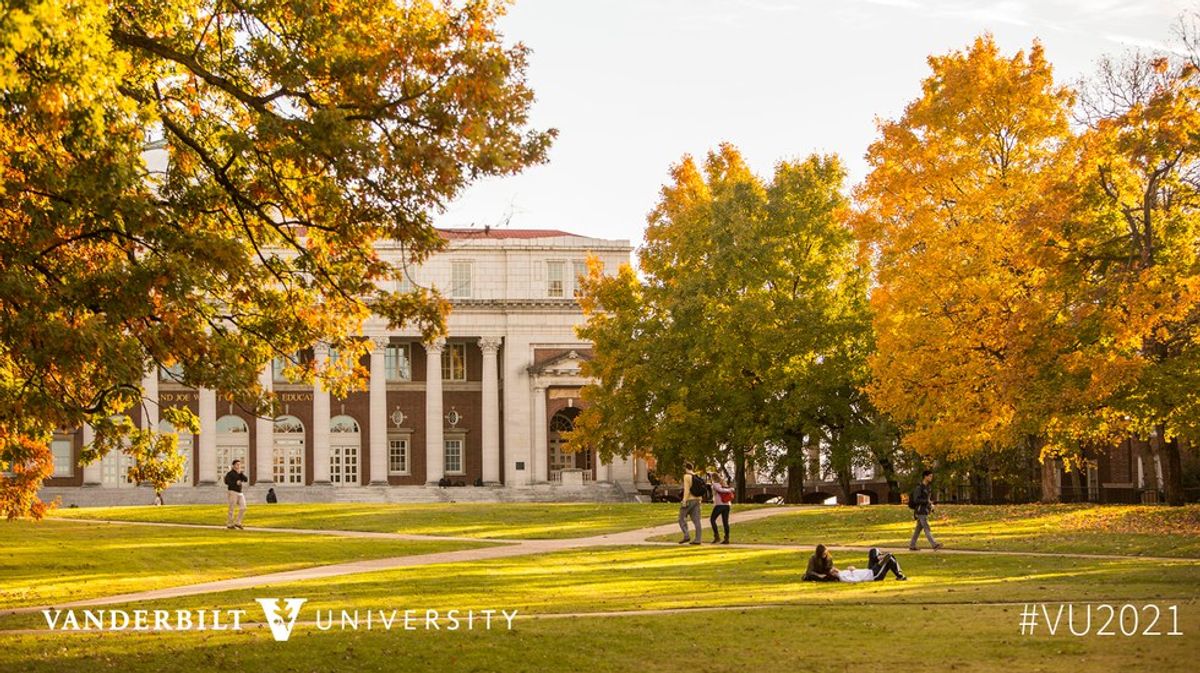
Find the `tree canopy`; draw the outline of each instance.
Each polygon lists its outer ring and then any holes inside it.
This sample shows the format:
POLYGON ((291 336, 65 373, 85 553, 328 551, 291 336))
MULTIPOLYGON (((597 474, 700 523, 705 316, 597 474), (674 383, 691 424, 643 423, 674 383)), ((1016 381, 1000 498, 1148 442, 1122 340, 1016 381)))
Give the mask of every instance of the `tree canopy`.
MULTIPOLYGON (((494 1, 163 0, 111 3, 100 0, 16 0, 0 15, 0 464, 0 506, 8 516, 42 513, 34 493, 51 470, 47 444, 52 431, 92 423, 98 438, 88 460, 126 443, 150 476, 154 459, 169 462, 173 443, 107 420, 139 401, 141 376, 149 367, 176 366, 185 384, 210 387, 262 410, 270 399, 257 384, 258 372, 276 356, 290 357, 296 378, 322 376, 333 391, 344 391, 362 377, 355 365, 367 346, 352 337, 373 312, 395 325, 416 324, 427 337, 441 333, 446 303, 433 290, 393 293, 403 265, 420 261, 444 245, 430 217, 478 177, 513 173, 543 160, 554 132, 528 128, 527 113, 534 95, 525 83, 526 47, 506 44, 494 26, 505 5, 494 1), (317 342, 336 344, 347 355, 328 371, 317 372, 293 354, 317 342), (169 160, 158 168, 142 158, 148 140, 160 140, 169 160), (381 238, 401 243, 400 258, 383 258, 375 245, 381 238)), ((196 419, 173 418, 185 428, 196 419)))
POLYGON ((595 357, 585 368, 598 381, 582 393, 590 405, 582 411, 569 444, 575 448, 590 446, 606 457, 651 449, 662 467, 675 470, 686 459, 701 465, 734 463, 739 486, 745 486, 744 466, 781 467, 799 479, 804 469, 803 450, 811 444, 852 430, 866 401, 858 392, 866 374, 865 358, 871 339, 866 308, 866 277, 855 265, 855 245, 846 221, 847 201, 840 191, 845 172, 836 157, 818 156, 778 163, 769 183, 753 174, 735 147, 726 143, 708 155, 701 167, 689 156, 671 169, 671 178, 649 218, 645 247, 639 251, 640 278, 627 265, 609 278, 593 265, 582 302, 588 320, 578 333, 595 344, 595 357))

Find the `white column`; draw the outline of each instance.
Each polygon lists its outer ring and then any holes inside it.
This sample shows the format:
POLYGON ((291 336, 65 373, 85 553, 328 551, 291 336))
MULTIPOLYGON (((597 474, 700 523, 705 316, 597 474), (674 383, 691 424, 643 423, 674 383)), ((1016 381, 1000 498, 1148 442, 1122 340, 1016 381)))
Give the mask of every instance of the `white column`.
POLYGON ((375 337, 370 357, 369 402, 369 465, 372 485, 387 486, 387 415, 385 354, 389 339, 385 337, 375 337))
MULTIPOLYGON (((313 484, 330 485, 330 455, 329 430, 331 417, 330 412, 330 396, 319 380, 315 380, 313 388, 313 414, 312 431, 313 453, 313 484)), ((315 364, 317 372, 323 372, 327 365, 329 350, 326 344, 319 344, 314 347, 315 364)))
POLYGON ((436 484, 444 475, 444 428, 441 355, 445 345, 445 339, 438 339, 434 343, 425 345, 426 353, 426 404, 425 423, 426 445, 426 484, 436 484))
MULTIPOLYGON (((101 483, 101 465, 99 460, 97 460, 83 467, 83 486, 99 486, 101 483)), ((91 425, 85 423, 82 427, 81 431, 82 435, 82 446, 85 448, 94 441, 94 431, 91 425)))
POLYGON ((217 483, 216 444, 216 394, 214 390, 207 388, 200 388, 198 392, 198 405, 200 429, 197 460, 200 472, 199 485, 212 485, 217 483))
POLYGON ((159 396, 159 379, 157 366, 152 366, 151 370, 143 376, 142 385, 143 392, 141 425, 143 430, 153 430, 157 431, 160 417, 159 396))
MULTIPOLYGON (((273 453, 274 445, 273 438, 274 420, 270 418, 257 417, 255 423, 256 441, 255 445, 256 457, 256 483, 267 484, 274 484, 273 463, 273 453)), ((259 376, 259 382, 264 391, 269 392, 273 389, 273 365, 269 362, 259 376)))
POLYGON ((482 352, 482 425, 481 432, 482 454, 482 479, 486 484, 500 483, 500 424, 499 401, 498 353, 502 340, 498 337, 483 337, 478 341, 482 352))
POLYGON ((535 383, 533 405, 533 446, 530 452, 530 483, 549 481, 547 451, 546 388, 539 383, 535 383))

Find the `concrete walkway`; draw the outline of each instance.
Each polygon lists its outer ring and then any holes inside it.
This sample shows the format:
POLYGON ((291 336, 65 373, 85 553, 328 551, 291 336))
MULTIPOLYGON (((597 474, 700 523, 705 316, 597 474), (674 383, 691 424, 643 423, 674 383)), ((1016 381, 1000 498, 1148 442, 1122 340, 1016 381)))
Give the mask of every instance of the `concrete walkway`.
MULTIPOLYGON (((313 529, 245 528, 246 531, 305 534, 404 540, 433 540, 501 543, 496 546, 368 560, 303 568, 289 571, 242 577, 146 591, 107 596, 46 606, 31 606, 0 611, 0 616, 36 612, 49 608, 80 608, 181 597, 395 569, 440 564, 478 561, 553 552, 580 548, 650 544, 646 538, 680 532, 676 523, 654 527, 588 537, 538 540, 500 540, 374 532, 336 531, 313 529)), ((742 512, 731 518, 731 522, 748 522, 781 513, 784 509, 755 509, 742 512)), ((134 525, 182 527, 226 530, 224 526, 191 524, 138 522, 134 525)), ((131 522, 90 520, 95 523, 118 523, 123 525, 131 522)))
MULTIPOLYGON (((438 540, 495 544, 490 546, 452 551, 375 559, 311 567, 287 571, 73 601, 52 606, 37 606, 0 610, 0 616, 36 612, 49 608, 82 608, 181 597, 420 566, 490 560, 584 548, 623 546, 650 546, 679 547, 678 542, 653 542, 648 538, 679 534, 678 524, 670 523, 648 528, 577 538, 534 540, 489 539, 376 532, 315 529, 291 529, 248 527, 248 531, 418 541, 438 540)), ((1089 554, 988 550, 943 549, 936 551, 910 552, 904 547, 879 549, 905 555, 914 553, 964 555, 1013 555, 1025 557, 1077 558, 1095 560, 1129 560, 1182 563, 1200 563, 1200 559, 1089 554)), ((744 523, 792 511, 785 508, 762 508, 734 512, 730 524, 744 523)), ((759 544, 730 544, 727 548, 794 551, 800 554, 810 553, 813 545, 759 544)), ((198 528, 225 530, 224 526, 216 525, 90 520, 79 519, 90 523, 198 528)), ((856 546, 828 546, 831 551, 865 553, 870 547, 856 546)))

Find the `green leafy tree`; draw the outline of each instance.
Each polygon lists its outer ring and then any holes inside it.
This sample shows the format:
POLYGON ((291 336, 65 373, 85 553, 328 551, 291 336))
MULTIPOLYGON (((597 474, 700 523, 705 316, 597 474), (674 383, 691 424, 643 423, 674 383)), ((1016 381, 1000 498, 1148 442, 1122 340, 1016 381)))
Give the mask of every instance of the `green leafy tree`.
POLYGON ((740 497, 744 497, 747 464, 768 470, 782 462, 796 499, 803 476, 804 450, 817 436, 856 427, 855 392, 863 385, 870 339, 864 278, 855 264, 855 243, 845 222, 846 202, 839 190, 845 174, 836 158, 814 156, 798 162, 779 162, 769 184, 752 174, 735 148, 724 144, 699 166, 688 156, 676 165, 649 220, 645 247, 638 252, 642 281, 628 266, 607 278, 594 266, 586 283, 583 304, 588 320, 578 333, 595 344, 595 356, 586 369, 598 382, 583 391, 590 405, 580 416, 569 446, 595 448, 602 456, 627 455, 638 449, 652 452, 663 465, 673 469, 686 459, 700 464, 733 462, 740 497))

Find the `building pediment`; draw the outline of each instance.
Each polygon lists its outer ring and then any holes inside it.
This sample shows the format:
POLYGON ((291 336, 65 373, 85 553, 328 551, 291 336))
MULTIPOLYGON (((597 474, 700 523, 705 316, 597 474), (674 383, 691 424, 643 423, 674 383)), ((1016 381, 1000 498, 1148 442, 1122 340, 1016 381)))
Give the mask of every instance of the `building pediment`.
POLYGON ((591 360, 591 354, 585 351, 573 349, 530 367, 528 370, 531 375, 547 377, 577 377, 582 376, 582 369, 583 363, 591 360))

